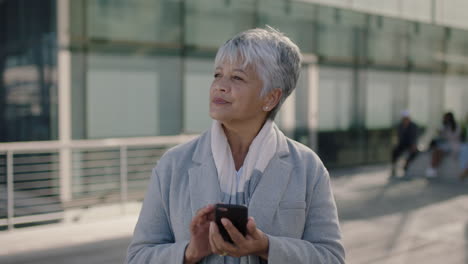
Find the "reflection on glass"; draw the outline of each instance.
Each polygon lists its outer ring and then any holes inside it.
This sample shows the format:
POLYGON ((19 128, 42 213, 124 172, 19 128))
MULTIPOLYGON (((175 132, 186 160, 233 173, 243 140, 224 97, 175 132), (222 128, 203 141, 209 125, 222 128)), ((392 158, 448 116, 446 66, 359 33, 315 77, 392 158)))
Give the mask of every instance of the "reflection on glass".
POLYGON ((255 7, 255 0, 237 0, 233 1, 219 0, 187 0, 185 6, 186 13, 185 22, 185 43, 190 47, 196 47, 204 49, 212 49, 216 50, 220 45, 237 33, 247 29, 252 28, 255 24, 254 17, 255 7))
POLYGON ((176 77, 179 72, 180 64, 177 58, 160 56, 156 57, 141 56, 88 54, 88 67, 86 89, 86 105, 87 113, 86 117, 87 137, 92 138, 121 137, 150 136, 169 134, 176 134, 180 132, 180 105, 179 101, 180 83, 176 77))
POLYGON ((0 3, 0 14, 7 14, 0 17, 0 55, 0 71, 0 142, 17 141, 46 140, 57 138, 57 124, 56 60, 55 1, 36 1, 32 2, 21 0, 10 0, 0 3), (29 8, 21 8, 27 5, 29 8))
POLYGON ((180 1, 166 0, 142 0, 124 1, 120 0, 116 1, 98 0, 94 1, 85 1, 87 13, 86 21, 87 25, 88 38, 99 40, 107 40, 127 42, 148 42, 171 43, 179 43, 181 34, 180 19, 180 1))

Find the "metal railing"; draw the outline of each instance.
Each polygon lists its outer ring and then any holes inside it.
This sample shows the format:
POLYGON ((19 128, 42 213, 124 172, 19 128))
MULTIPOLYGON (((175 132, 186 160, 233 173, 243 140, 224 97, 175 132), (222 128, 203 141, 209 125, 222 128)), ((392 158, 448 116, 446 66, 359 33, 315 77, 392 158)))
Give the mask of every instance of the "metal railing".
POLYGON ((0 228, 11 229, 26 224, 49 221, 59 221, 63 219, 65 210, 77 207, 86 207, 106 203, 123 203, 142 199, 153 167, 168 148, 192 139, 196 135, 181 135, 179 136, 170 136, 93 140, 75 140, 68 143, 64 143, 57 141, 6 143, 0 143, 0 228), (72 155, 65 155, 66 161, 70 166, 63 166, 63 149, 72 155))

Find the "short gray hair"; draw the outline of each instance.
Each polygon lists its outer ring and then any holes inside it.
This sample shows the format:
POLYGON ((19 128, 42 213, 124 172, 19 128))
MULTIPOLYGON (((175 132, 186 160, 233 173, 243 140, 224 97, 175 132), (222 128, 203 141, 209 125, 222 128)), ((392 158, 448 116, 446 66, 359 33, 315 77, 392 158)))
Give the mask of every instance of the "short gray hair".
POLYGON ((249 65, 254 67, 264 84, 261 93, 262 97, 276 88, 280 88, 282 92, 282 96, 276 107, 269 113, 268 118, 273 120, 283 103, 295 88, 299 77, 302 57, 299 48, 287 37, 282 33, 268 25, 265 29, 258 28, 245 31, 240 33, 229 40, 222 46, 218 50, 215 60, 215 67, 217 67, 227 59, 230 63, 237 62, 240 58, 244 68, 249 65))

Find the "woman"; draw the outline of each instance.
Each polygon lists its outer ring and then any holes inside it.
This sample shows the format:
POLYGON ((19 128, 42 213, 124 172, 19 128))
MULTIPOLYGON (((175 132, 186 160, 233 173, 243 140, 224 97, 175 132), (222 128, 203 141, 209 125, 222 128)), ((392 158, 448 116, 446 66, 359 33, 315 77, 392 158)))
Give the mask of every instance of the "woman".
POLYGON ((331 192, 329 175, 319 158, 308 148, 285 137, 272 121, 283 102, 295 87, 300 72, 301 56, 298 47, 288 38, 272 28, 250 30, 243 32, 226 42, 218 51, 215 61, 214 79, 210 91, 210 116, 214 119, 211 129, 194 140, 171 149, 161 158, 153 173, 129 250, 126 263, 267 263, 344 263, 344 254, 335 203, 331 192), (247 236, 243 236, 227 219, 223 219, 223 224, 234 243, 224 242, 214 221, 214 203, 234 203, 248 206, 250 216, 247 223, 247 236))
POLYGON ((444 156, 451 153, 457 153, 459 149, 460 145, 460 128, 459 128, 452 112, 448 112, 444 114, 442 122, 442 126, 439 131, 439 137, 430 145, 435 145, 435 149, 433 149, 430 167, 426 171, 426 178, 433 178, 437 176, 437 170, 444 156))

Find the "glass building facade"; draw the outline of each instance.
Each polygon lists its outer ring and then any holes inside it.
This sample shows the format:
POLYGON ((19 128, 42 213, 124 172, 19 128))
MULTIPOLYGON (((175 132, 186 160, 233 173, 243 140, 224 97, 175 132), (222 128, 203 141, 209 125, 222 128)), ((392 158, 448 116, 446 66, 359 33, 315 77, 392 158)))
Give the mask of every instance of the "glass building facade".
MULTIPOLYGON (((208 115, 208 91, 212 79, 213 61, 217 48, 238 32, 267 24, 279 29, 297 43, 306 57, 313 56, 317 61, 306 61, 301 79, 287 109, 280 113, 277 121, 290 136, 314 147, 327 165, 333 167, 389 161, 393 128, 402 110, 408 109, 416 122, 430 135, 439 124, 444 111, 453 111, 459 120, 464 120, 468 112, 468 33, 468 22, 458 9, 440 0, 396 1, 342 0, 316 1, 263 0, 69 0, 69 46, 59 47, 71 52, 71 139, 99 139, 121 137, 140 137, 199 133, 209 128, 211 121, 208 115), (312 66, 317 74, 315 82, 311 82, 312 66), (316 143, 311 142, 310 133, 316 134, 316 143), (316 113, 310 111, 312 105, 317 109, 316 113), (317 120, 311 128, 311 119, 317 120)), ((0 2, 0 77, 0 142, 57 139, 57 105, 56 56, 58 49, 56 31, 56 0, 31 2, 7 0, 0 2)))
POLYGON ((9 0, 0 2, 0 142, 43 140, 49 140, 58 138, 57 115, 57 104, 56 59, 57 52, 56 29, 56 16, 55 1, 51 0, 39 1, 9 0))

